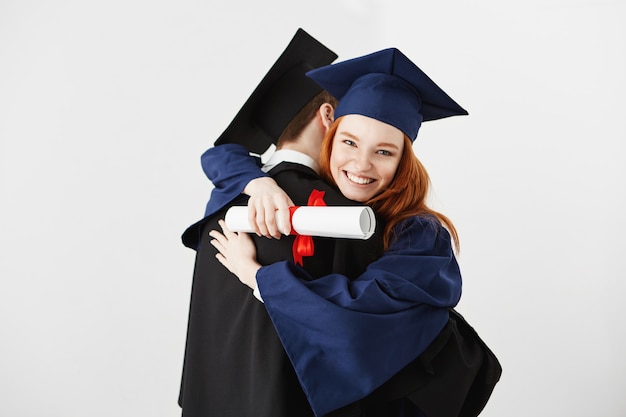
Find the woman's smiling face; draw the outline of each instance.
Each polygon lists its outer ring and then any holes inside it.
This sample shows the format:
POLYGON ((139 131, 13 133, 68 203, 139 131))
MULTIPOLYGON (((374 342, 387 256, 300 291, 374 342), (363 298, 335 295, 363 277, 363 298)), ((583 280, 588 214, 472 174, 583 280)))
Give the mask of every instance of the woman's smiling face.
POLYGON ((360 115, 350 114, 342 117, 334 137, 330 159, 330 166, 331 174, 342 194, 353 201, 366 202, 384 190, 390 184, 394 177, 404 148, 404 134, 397 128, 372 118, 360 115))

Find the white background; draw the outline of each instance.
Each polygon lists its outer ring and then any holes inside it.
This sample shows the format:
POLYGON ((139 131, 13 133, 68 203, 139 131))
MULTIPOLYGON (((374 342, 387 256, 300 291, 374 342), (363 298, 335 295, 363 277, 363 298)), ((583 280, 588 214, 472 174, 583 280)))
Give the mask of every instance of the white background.
POLYGON ((300 26, 346 59, 392 46, 398 47, 471 113, 467 116, 424 124, 414 148, 432 175, 434 206, 451 217, 460 231, 464 294, 459 308, 499 356, 505 372, 482 416, 568 416, 621 417, 626 415, 626 337, 623 298, 626 274, 622 268, 625 233, 625 185, 626 4, 616 0, 443 1, 339 0, 306 3, 289 0, 250 1, 152 0, 78 1, 0 0, 0 379, 0 416, 43 416, 178 416, 177 398, 184 344, 194 253, 180 244, 180 233, 201 216, 211 188, 200 168, 199 157, 222 131, 300 26))

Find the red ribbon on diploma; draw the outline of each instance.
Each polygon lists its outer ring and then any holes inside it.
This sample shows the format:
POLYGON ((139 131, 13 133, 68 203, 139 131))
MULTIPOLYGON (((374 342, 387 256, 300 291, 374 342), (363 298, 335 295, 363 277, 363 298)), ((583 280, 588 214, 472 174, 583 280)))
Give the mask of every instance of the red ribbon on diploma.
MULTIPOLYGON (((292 228, 290 234, 297 236, 292 247, 293 258, 296 265, 304 266, 302 258, 305 256, 314 256, 314 245, 312 236, 300 235, 292 228)), ((309 196, 307 206, 327 206, 323 199, 325 192, 314 189, 309 196)), ((292 221, 293 215, 300 206, 294 206, 289 208, 290 212, 290 223, 293 224, 292 221)))

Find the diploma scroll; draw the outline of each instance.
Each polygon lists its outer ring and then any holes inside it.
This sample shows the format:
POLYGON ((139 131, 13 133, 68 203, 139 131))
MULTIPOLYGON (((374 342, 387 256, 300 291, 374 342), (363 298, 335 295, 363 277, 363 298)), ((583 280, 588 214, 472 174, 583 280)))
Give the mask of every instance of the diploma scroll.
MULTIPOLYGON (((374 213, 370 207, 356 206, 299 206, 292 214, 292 229, 300 235, 311 236, 356 239, 369 239, 374 232, 376 224, 374 213)), ((225 218, 226 226, 232 231, 252 233, 254 229, 248 224, 248 206, 233 206, 227 212, 225 218)))

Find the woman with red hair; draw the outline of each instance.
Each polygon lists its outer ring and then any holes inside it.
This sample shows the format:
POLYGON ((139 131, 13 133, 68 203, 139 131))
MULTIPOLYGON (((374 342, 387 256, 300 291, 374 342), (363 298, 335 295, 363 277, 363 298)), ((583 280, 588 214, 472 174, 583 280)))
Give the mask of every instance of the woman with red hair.
POLYGON ((310 403, 316 415, 401 416, 437 416, 476 415, 482 410, 499 376, 499 364, 477 393, 471 391, 480 364, 465 363, 469 358, 446 359, 443 368, 438 368, 451 346, 463 339, 457 328, 457 321, 451 319, 451 308, 458 303, 461 293, 461 276, 455 255, 458 244, 456 229, 447 217, 429 208, 426 203, 429 187, 428 174, 413 152, 412 145, 422 122, 467 113, 397 49, 388 49, 362 57, 316 69, 306 74, 340 100, 335 112, 336 119, 324 139, 319 165, 323 178, 338 188, 344 196, 372 207, 383 228, 384 253, 355 280, 337 273, 313 279, 304 270, 288 260, 263 266, 257 262, 255 247, 249 235, 229 231, 221 221, 222 231, 210 231, 219 261, 249 287, 259 292, 310 403), (461 375, 469 375, 462 366, 472 368, 471 379, 461 381, 461 375))

